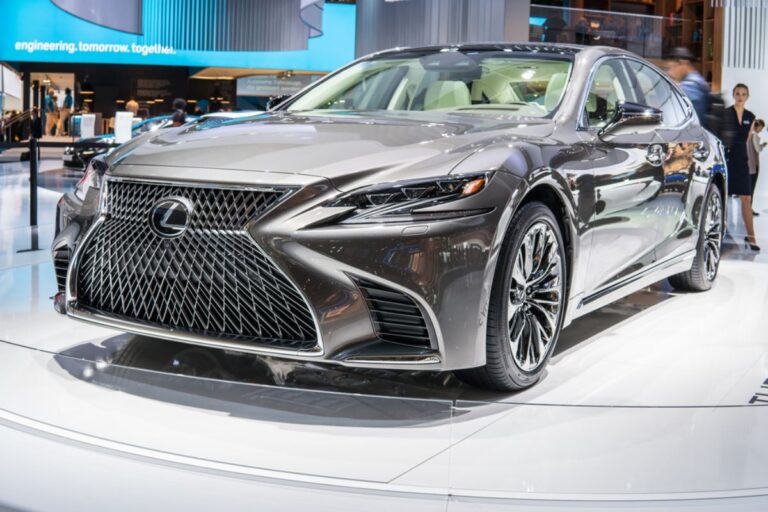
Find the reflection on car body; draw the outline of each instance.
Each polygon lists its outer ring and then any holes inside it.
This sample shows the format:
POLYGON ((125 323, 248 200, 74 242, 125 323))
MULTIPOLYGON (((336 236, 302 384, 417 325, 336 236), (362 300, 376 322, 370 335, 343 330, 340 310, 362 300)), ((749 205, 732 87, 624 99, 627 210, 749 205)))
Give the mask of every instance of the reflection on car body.
MULTIPOLYGON (((115 142, 115 135, 110 133, 87 138, 80 139, 72 146, 66 147, 63 154, 63 162, 66 167, 81 169, 85 169, 92 158, 96 156, 108 154, 120 145, 115 142)), ((136 137, 143 134, 157 130, 167 128, 172 126, 172 120, 170 115, 166 115, 149 118, 138 123, 132 127, 132 137, 136 137)), ((189 116, 187 121, 195 121, 197 117, 189 116)))

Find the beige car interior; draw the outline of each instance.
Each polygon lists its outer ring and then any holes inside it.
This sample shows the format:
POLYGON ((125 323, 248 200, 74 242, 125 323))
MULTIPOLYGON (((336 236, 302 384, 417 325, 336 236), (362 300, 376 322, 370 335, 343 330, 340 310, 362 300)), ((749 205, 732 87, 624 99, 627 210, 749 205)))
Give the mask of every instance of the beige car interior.
POLYGON ((460 81, 436 81, 429 85, 426 91, 424 103, 424 110, 449 109, 471 105, 471 99, 469 89, 465 83, 460 81))
POLYGON ((558 60, 495 58, 482 60, 480 78, 466 81, 462 79, 451 80, 451 72, 441 72, 438 80, 430 82, 429 73, 415 60, 408 61, 398 60, 377 63, 373 66, 363 69, 351 69, 335 78, 337 89, 344 92, 323 98, 319 88, 312 91, 296 105, 297 110, 304 103, 324 103, 326 108, 350 108, 350 100, 356 108, 365 109, 370 108, 368 100, 376 97, 378 79, 396 69, 406 69, 385 104, 386 110, 415 110, 508 111, 523 116, 542 117, 557 108, 565 92, 569 74, 570 63, 558 60))

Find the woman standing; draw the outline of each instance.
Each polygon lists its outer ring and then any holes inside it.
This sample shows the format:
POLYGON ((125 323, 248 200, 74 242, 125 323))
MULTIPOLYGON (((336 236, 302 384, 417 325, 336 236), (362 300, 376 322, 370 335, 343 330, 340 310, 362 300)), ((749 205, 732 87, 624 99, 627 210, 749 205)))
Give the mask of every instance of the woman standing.
POLYGON ((747 145, 755 115, 744 107, 749 95, 749 90, 747 86, 740 83, 735 86, 733 90, 734 105, 728 108, 726 112, 727 121, 732 127, 732 135, 727 152, 728 186, 729 194, 739 196, 742 215, 747 231, 745 241, 750 249, 756 251, 761 250, 756 242, 753 219, 753 212, 751 203, 752 185, 752 179, 749 171, 747 145))

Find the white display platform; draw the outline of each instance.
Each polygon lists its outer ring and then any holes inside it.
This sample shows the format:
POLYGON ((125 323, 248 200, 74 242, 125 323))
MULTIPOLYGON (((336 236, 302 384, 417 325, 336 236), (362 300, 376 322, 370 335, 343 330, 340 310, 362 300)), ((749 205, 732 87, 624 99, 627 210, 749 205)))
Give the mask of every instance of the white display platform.
MULTIPOLYGON (((500 510, 766 510, 768 506, 768 402, 760 402, 768 393, 768 256, 728 246, 715 289, 702 294, 675 294, 662 283, 585 317, 565 331, 544 380, 531 390, 515 394, 490 393, 463 386, 449 374, 360 370, 255 358, 144 338, 77 323, 54 313, 49 299, 55 288, 52 266, 42 255, 35 263, 6 253, 0 277, 0 505, 21 510, 307 510, 495 511, 500 510)), ((0 208, 0 240, 16 240, 11 209, 0 208)), ((768 214, 757 221, 768 242, 768 214)))

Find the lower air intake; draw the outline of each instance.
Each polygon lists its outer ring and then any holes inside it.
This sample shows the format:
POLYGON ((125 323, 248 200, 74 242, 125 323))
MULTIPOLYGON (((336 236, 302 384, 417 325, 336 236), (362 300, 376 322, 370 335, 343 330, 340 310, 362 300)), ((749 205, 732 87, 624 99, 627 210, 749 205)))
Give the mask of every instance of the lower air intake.
POLYGON ((53 263, 58 291, 62 292, 65 290, 66 280, 66 276, 68 269, 71 254, 69 248, 62 248, 54 251, 53 258, 53 263))
POLYGON ((429 331, 421 310, 413 299, 401 292, 368 280, 356 279, 357 284, 365 297, 371 316, 376 334, 382 340, 412 346, 427 348, 431 346, 429 331))

